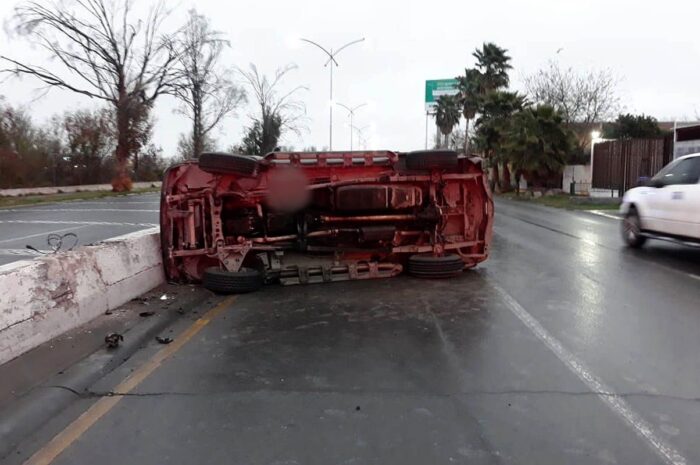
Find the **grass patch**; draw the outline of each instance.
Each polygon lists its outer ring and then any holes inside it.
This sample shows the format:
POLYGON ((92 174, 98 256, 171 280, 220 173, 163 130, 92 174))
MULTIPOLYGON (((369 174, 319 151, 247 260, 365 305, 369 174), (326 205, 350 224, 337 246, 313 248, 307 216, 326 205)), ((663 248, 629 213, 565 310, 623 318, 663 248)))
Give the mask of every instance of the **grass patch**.
POLYGON ((573 210, 619 210, 620 199, 595 198, 572 196, 560 194, 535 198, 526 193, 521 193, 519 196, 514 193, 499 194, 499 197, 511 200, 557 208, 573 210))
POLYGON ((108 191, 79 192, 21 196, 17 197, 4 196, 0 196, 0 208, 9 208, 13 207, 43 204, 79 200, 88 200, 99 199, 109 197, 117 197, 132 194, 136 194, 160 192, 160 188, 156 187, 147 188, 133 189, 132 191, 120 193, 108 191))

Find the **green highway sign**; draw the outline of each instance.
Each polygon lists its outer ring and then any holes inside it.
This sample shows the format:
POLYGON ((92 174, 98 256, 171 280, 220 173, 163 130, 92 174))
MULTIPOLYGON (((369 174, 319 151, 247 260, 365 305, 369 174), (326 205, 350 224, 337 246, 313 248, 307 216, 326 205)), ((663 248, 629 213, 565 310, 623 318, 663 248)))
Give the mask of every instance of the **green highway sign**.
POLYGON ((458 93, 458 81, 455 79, 439 79, 437 80, 426 80, 425 89, 425 100, 426 110, 431 109, 436 103, 439 97, 443 95, 454 95, 458 93))

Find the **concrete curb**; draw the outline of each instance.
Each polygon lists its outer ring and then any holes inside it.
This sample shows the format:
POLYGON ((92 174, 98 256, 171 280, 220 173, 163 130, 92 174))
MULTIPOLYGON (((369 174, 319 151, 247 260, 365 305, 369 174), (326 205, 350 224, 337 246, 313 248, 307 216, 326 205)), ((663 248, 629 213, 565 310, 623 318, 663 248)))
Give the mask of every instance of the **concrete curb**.
MULTIPOLYGON (((180 314, 173 309, 141 322, 125 333, 124 338, 118 349, 110 351, 103 349, 93 353, 60 374, 56 375, 27 393, 0 412, 0 460, 4 459, 27 437, 50 419, 65 409, 74 402, 97 381, 121 365, 179 318, 180 314)), ((185 315, 202 305, 207 305, 208 298, 213 296, 209 291, 199 289, 184 300, 178 302, 178 306, 188 308, 185 315)))
MULTIPOLYGON (((87 192, 108 191, 112 190, 111 184, 99 184, 97 185, 86 185, 66 186, 44 187, 27 188, 5 189, 0 189, 0 196, 18 197, 22 196, 64 193, 87 192)), ((142 188, 159 187, 161 186, 161 182, 134 182, 132 188, 142 188)))
POLYGON ((0 267, 0 365, 41 344, 102 314, 106 311, 117 307, 165 282, 162 264, 159 233, 156 227, 107 240, 96 245, 82 247, 70 252, 44 256, 30 261, 25 260, 0 267))

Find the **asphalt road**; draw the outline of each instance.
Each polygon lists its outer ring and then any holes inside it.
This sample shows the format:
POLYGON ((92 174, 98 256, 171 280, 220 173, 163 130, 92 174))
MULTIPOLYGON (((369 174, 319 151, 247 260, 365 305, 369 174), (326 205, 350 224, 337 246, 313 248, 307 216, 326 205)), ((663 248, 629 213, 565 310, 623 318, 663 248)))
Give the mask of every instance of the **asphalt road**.
MULTIPOLYGON (((39 255, 25 247, 30 245, 41 251, 49 251, 47 236, 52 233, 60 234, 75 233, 78 237, 78 245, 86 245, 102 240, 158 225, 159 194, 155 193, 108 198, 88 201, 75 201, 4 209, 0 209, 0 266, 14 261, 32 258, 39 255)), ((66 238, 66 246, 72 245, 74 239, 66 238)))
POLYGON ((4 463, 20 463, 61 431, 65 431, 51 451, 59 454, 53 463, 155 464, 230 463, 241 464, 611 464, 700 464, 700 252, 654 242, 638 252, 622 248, 616 218, 498 202, 492 257, 478 268, 454 280, 434 281, 402 277, 390 280, 295 287, 270 287, 261 292, 235 297, 193 324, 198 315, 189 315, 177 324, 170 356, 160 363, 163 345, 148 346, 98 383, 71 408, 52 420, 4 463), (119 396, 106 396, 131 374, 141 381, 119 386, 119 396), (63 428, 85 411, 76 427, 63 428))

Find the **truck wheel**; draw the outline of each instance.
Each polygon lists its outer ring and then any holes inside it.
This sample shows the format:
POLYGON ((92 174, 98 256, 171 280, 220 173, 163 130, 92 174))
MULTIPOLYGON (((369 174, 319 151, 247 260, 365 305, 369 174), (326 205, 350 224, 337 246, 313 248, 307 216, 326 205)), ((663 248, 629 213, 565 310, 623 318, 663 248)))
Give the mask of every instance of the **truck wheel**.
POLYGON ((465 267, 463 260, 457 254, 449 254, 442 256, 435 256, 427 254, 423 255, 413 255, 409 257, 408 264, 408 271, 411 275, 422 278, 447 278, 459 275, 465 267))
POLYGON ((452 169, 456 169, 458 166, 458 156, 457 152, 446 150, 428 150, 424 151, 415 151, 406 153, 405 158, 406 168, 410 170, 452 169))
POLYGON ((209 267, 204 270, 202 281, 204 287, 216 293, 225 294, 235 294, 251 292, 258 290, 263 285, 263 276, 259 271, 251 268, 242 268, 236 272, 232 272, 220 269, 219 267, 209 267))
POLYGON ((647 239, 646 237, 641 234, 641 221, 636 208, 632 207, 631 206, 625 217, 622 224, 622 234, 624 242, 628 247, 635 248, 639 248, 643 246, 647 239))
POLYGON ((258 157, 235 154, 219 153, 202 153, 199 158, 199 167, 204 171, 215 174, 237 174, 243 176, 252 177, 256 176, 259 165, 258 157))

